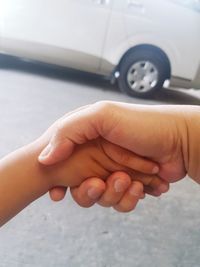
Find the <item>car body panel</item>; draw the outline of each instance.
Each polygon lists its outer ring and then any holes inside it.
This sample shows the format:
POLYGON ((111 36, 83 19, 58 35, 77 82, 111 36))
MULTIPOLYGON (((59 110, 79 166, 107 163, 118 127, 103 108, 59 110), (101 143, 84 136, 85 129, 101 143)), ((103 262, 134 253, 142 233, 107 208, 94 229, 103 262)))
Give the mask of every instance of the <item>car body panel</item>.
MULTIPOLYGON (((124 25, 124 29, 127 33, 127 35, 121 43, 118 42, 118 47, 114 51, 110 50, 105 52, 106 57, 108 62, 112 62, 113 66, 117 64, 125 52, 131 48, 141 45, 152 45, 162 50, 167 56, 171 65, 171 75, 175 77, 181 77, 192 82, 196 75, 200 60, 200 53, 198 53, 200 45, 200 13, 178 5, 169 0, 163 0, 159 1, 153 0, 136 0, 132 1, 124 1, 121 10, 125 19, 121 19, 124 25)), ((193 85, 200 88, 200 84, 199 82, 193 85)), ((186 86, 190 86, 188 82, 186 86)))
POLYGON ((200 88, 199 68, 200 60, 200 55, 199 51, 200 43, 200 12, 192 10, 181 5, 177 5, 174 0, 61 0, 57 2, 53 0, 15 0, 15 5, 12 0, 1 0, 0 19, 0 51, 3 53, 70 67, 104 75, 111 75, 111 74, 127 51, 137 46, 144 45, 150 45, 161 49, 166 55, 169 60, 171 69, 171 85, 179 86, 200 88))
POLYGON ((50 62, 82 69, 86 67, 88 71, 94 71, 99 69, 100 61, 103 48, 107 24, 111 10, 111 2, 106 5, 98 5, 98 2, 89 0, 60 0, 59 2, 46 0, 15 0, 15 6, 12 0, 4 0, 0 13, 3 25, 1 31, 2 38, 1 43, 2 46, 1 51, 19 56, 30 57, 37 60, 44 60, 50 62))

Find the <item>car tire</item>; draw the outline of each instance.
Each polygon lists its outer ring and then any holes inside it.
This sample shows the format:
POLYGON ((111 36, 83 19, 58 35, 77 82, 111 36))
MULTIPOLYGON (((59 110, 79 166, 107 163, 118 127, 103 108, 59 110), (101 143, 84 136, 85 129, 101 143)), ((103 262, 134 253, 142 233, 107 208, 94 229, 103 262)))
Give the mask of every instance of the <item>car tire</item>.
POLYGON ((121 91, 127 94, 135 97, 144 98, 151 97, 155 95, 158 91, 162 89, 164 83, 167 78, 167 70, 166 63, 161 54, 148 50, 137 50, 130 53, 125 56, 122 60, 119 67, 119 72, 118 85, 121 91))

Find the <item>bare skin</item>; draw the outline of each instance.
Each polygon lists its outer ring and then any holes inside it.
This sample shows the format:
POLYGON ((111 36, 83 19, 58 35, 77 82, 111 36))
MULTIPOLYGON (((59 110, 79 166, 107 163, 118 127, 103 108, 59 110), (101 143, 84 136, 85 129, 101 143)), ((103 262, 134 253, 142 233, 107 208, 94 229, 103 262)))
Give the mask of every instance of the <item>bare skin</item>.
MULTIPOLYGON (((153 162, 142 159, 132 153, 101 138, 83 144, 76 147, 69 159, 60 162, 52 166, 45 166, 40 164, 37 159, 40 153, 46 144, 48 135, 46 134, 31 144, 24 147, 3 158, 0 162, 0 227, 33 201, 40 197, 54 187, 75 187, 79 185, 88 177, 99 177, 104 180, 115 171, 126 171, 134 181, 130 184, 130 194, 123 196, 123 201, 114 208, 118 209, 122 206, 129 205, 129 209, 133 209, 136 205, 139 199, 143 197, 143 184, 148 188, 153 188, 159 186, 160 182, 160 178, 153 174, 147 175, 148 171, 152 172, 152 168, 156 166, 153 162), (133 169, 134 165, 138 169, 143 170, 145 173, 138 172, 133 169), (137 182, 137 180, 142 182, 137 182)), ((118 191, 118 203, 122 197, 121 191, 118 191)))
MULTIPOLYGON (((199 165, 200 149, 199 141, 200 131, 200 108, 197 106, 153 106, 137 105, 114 102, 102 101, 75 111, 69 115, 64 116, 59 122, 56 134, 52 138, 48 147, 39 158, 41 163, 47 165, 53 164, 65 158, 69 157, 76 144, 80 144, 100 136, 113 143, 130 150, 140 156, 155 161, 160 165, 159 176, 168 182, 175 182, 183 178, 187 174, 198 183, 200 182, 200 169, 199 165)), ((65 191, 63 188, 60 192, 60 198, 64 197, 65 191)), ((84 198, 81 202, 84 203, 84 198)))

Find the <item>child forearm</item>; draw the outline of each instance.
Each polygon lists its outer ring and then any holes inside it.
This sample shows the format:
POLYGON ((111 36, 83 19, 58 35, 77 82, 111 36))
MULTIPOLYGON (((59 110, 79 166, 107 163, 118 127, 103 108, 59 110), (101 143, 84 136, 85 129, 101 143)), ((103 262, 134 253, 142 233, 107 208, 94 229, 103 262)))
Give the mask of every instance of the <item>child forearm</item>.
POLYGON ((38 155, 41 150, 40 145, 30 144, 10 154, 1 160, 0 161, 0 227, 29 204, 44 194, 49 190, 51 186, 50 181, 47 174, 45 169, 38 163, 37 159, 38 155))

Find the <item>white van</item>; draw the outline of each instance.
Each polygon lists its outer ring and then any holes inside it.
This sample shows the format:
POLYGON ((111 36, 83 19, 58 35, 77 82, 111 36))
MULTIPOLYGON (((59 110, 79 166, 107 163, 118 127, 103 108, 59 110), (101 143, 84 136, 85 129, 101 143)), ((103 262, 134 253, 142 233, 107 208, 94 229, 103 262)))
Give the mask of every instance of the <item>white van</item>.
POLYGON ((170 80, 171 86, 190 88, 200 88, 200 0, 57 0, 0 0, 0 53, 32 59, 82 70, 108 76, 113 80, 117 79, 120 89, 133 96, 146 97, 161 89, 166 80, 170 80))

